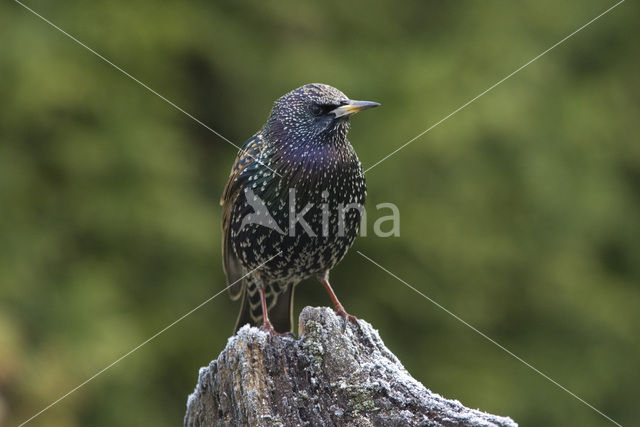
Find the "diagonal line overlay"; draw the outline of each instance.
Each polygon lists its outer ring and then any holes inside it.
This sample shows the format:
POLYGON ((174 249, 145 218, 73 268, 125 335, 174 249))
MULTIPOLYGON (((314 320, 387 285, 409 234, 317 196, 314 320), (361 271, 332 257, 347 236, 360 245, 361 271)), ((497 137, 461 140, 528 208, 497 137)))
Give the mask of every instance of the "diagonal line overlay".
POLYGON ((479 330, 475 327, 428 296, 405 281, 369 257, 365 255, 360 251, 357 251, 358 254, 394 278, 399 281, 460 322, 511 356, 567 393, 602 416, 615 425, 622 427, 620 424, 592 405, 541 371, 512 352, 502 345, 479 330))
POLYGON ((201 303, 147 339, 117 359, 87 379, 35 414, 28 419, 21 423, 18 427, 21 427, 28 423, 88 383, 142 347, 184 319, 211 301, 229 288, 257 270, 282 253, 281 251, 263 263, 223 289, 211 297, 201 303))
POLYGON ((366 173, 403 149, 445 121, 478 99, 534 62, 588 26, 624 2, 626 0, 621 0, 574 31, 515 70, 473 98, 462 105, 437 122, 378 161, 363 171, 366 173))
MULTIPOLYGON (((14 1, 33 14, 66 36, 126 76, 182 113, 213 133, 220 138, 241 151, 240 147, 206 124, 173 102, 114 63, 87 45, 52 22, 18 0, 14 1)), ((277 175, 282 177, 283 176, 257 158, 247 153, 247 155, 270 170, 277 175)))

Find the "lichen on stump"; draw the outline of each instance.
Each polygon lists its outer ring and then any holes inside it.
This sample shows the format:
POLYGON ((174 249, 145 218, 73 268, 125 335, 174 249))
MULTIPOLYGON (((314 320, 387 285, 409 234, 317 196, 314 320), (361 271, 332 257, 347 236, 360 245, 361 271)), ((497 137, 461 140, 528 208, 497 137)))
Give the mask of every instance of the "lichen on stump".
POLYGON ((243 327, 232 337, 218 359, 200 370, 197 386, 188 399, 184 425, 190 427, 226 425, 277 426, 322 426, 340 425, 363 426, 517 426, 510 418, 497 416, 465 407, 458 401, 446 399, 428 390, 408 373, 397 358, 387 349, 376 331, 365 321, 359 319, 357 325, 344 321, 330 309, 305 307, 300 316, 300 339, 270 335, 256 328, 243 327))

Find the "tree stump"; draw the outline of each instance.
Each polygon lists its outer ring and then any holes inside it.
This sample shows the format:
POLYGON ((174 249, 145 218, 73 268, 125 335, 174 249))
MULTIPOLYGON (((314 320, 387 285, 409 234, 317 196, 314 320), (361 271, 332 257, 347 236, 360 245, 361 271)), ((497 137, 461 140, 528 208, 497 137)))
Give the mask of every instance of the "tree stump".
POLYGON ((190 427, 229 425, 276 426, 517 426, 510 418, 493 415, 465 407, 459 401, 446 399, 428 390, 408 373, 397 358, 387 349, 376 331, 367 321, 359 320, 357 325, 344 321, 330 309, 305 307, 300 316, 300 339, 270 335, 256 328, 243 327, 231 338, 219 357, 208 366, 200 369, 197 387, 188 399, 184 425, 190 427))

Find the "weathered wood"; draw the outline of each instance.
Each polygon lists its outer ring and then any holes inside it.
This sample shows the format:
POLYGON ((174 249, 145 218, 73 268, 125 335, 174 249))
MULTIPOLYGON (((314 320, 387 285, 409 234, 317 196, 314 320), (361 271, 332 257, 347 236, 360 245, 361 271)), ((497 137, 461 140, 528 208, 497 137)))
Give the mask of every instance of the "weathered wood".
POLYGON ((457 401, 446 399, 430 391, 409 375, 400 362, 384 345, 377 332, 365 321, 359 320, 357 325, 347 323, 330 309, 306 307, 300 315, 300 339, 272 336, 255 328, 243 327, 229 342, 216 361, 201 369, 194 393, 189 396, 184 423, 187 427, 225 425, 278 426, 330 426, 335 425, 368 426, 517 426, 510 418, 502 417, 467 408, 457 401))

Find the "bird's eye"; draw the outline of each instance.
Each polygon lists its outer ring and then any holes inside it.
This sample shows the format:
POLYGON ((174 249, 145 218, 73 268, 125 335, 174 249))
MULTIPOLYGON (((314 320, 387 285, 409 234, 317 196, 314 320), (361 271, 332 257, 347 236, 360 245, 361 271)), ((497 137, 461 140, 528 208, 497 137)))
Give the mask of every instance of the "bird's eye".
POLYGON ((322 114, 323 112, 323 108, 319 104, 315 104, 315 103, 311 105, 310 109, 311 113, 315 116, 318 116, 322 114))

